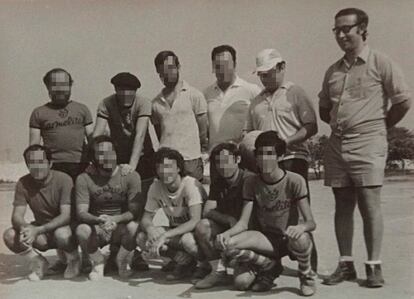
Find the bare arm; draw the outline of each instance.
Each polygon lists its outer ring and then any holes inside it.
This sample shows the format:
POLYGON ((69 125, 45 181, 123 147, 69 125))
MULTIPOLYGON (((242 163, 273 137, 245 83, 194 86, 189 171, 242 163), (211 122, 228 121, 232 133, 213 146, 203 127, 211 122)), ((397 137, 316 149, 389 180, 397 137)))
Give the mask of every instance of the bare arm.
POLYGON ((208 131, 208 122, 207 113, 203 113, 203 114, 196 115, 197 125, 198 123, 200 142, 202 151, 204 152, 208 150, 208 137, 207 139, 208 131))
POLYGON ((43 225, 38 227, 39 231, 39 234, 41 234, 54 231, 55 230, 60 227, 67 225, 70 223, 71 210, 71 205, 67 204, 63 204, 65 205, 60 205, 60 214, 49 222, 43 225))
POLYGON ((29 133, 29 145, 38 144, 40 144, 41 140, 41 130, 37 128, 30 128, 29 133))
POLYGON ((407 100, 407 101, 392 105, 386 116, 386 124, 387 128, 393 127, 395 125, 403 118, 410 108, 411 104, 411 101, 407 100))
POLYGON ((104 135, 106 130, 107 124, 108 123, 106 119, 103 118, 98 116, 96 119, 96 121, 94 129, 92 135, 93 138, 97 136, 104 135))
POLYGON ((26 212, 27 206, 14 206, 11 219, 12 225, 16 230, 20 230, 21 228, 26 226, 30 224, 29 223, 25 221, 24 217, 26 212))
POLYGON ((100 224, 105 222, 104 220, 100 218, 89 213, 89 204, 83 203, 79 204, 77 204, 76 209, 78 219, 83 223, 90 224, 100 224))
POLYGON ((223 233, 231 237, 240 233, 247 230, 249 222, 253 207, 253 202, 251 201, 244 201, 242 212, 240 218, 235 225, 228 230, 223 233))
POLYGON ((315 123, 306 123, 308 124, 304 124, 302 128, 297 132, 293 135, 288 137, 285 141, 286 141, 287 145, 301 143, 305 141, 309 138, 317 133, 317 124, 315 123))
POLYGON ((149 119, 149 117, 140 117, 137 119, 136 128, 136 132, 133 145, 132 152, 130 159, 129 164, 132 169, 136 169, 137 166, 143 149, 146 133, 148 129, 149 119))

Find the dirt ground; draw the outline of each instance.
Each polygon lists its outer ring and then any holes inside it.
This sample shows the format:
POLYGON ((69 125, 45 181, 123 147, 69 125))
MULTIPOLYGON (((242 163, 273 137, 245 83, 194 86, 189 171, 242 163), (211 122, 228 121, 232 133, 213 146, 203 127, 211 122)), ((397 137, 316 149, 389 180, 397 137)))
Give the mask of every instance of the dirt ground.
MULTIPOLYGON (((58 276, 47 277, 42 281, 33 283, 24 278, 28 273, 28 266, 22 258, 13 254, 0 241, 0 299, 27 298, 58 298, 62 299, 73 298, 131 299, 136 298, 146 299, 173 298, 226 298, 260 297, 297 298, 299 282, 296 276, 296 264, 287 258, 283 260, 286 271, 275 281, 276 285, 270 292, 264 293, 241 292, 233 290, 229 287, 220 287, 205 291, 195 290, 189 281, 171 284, 164 279, 165 274, 157 270, 158 265, 151 265, 152 271, 137 273, 128 280, 122 281, 115 277, 106 277, 100 282, 90 282, 84 275, 73 281, 67 281, 58 276)), ((382 193, 382 203, 385 226, 385 231, 382 254, 383 268, 386 286, 380 289, 367 289, 361 285, 365 276, 364 263, 366 256, 362 233, 361 221, 358 211, 355 215, 354 256, 359 280, 355 282, 346 282, 336 286, 327 286, 317 283, 317 292, 313 298, 414 298, 414 252, 412 248, 414 244, 414 176, 388 177, 382 193)), ((315 235, 319 257, 319 274, 323 277, 335 269, 338 256, 333 224, 334 206, 333 196, 330 189, 323 186, 321 181, 312 181, 310 185, 313 211, 318 226, 315 235)), ((2 232, 10 225, 11 205, 14 192, 0 187, 0 231, 2 232)), ((55 250, 50 250, 47 254, 49 260, 55 259, 55 250)))

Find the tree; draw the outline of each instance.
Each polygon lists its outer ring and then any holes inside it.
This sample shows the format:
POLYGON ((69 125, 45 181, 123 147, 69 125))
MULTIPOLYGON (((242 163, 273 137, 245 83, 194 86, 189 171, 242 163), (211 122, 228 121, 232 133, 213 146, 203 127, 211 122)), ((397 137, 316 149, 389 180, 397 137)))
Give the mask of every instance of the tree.
POLYGON ((310 139, 308 143, 310 155, 310 168, 312 168, 314 172, 317 179, 321 179, 322 175, 324 149, 328 140, 328 138, 325 134, 321 136, 315 136, 310 139))
POLYGON ((391 168, 394 167, 400 163, 403 170, 405 169, 405 160, 410 160, 414 159, 414 133, 410 130, 404 127, 393 127, 388 130, 387 138, 388 142, 388 147, 387 168, 391 168))

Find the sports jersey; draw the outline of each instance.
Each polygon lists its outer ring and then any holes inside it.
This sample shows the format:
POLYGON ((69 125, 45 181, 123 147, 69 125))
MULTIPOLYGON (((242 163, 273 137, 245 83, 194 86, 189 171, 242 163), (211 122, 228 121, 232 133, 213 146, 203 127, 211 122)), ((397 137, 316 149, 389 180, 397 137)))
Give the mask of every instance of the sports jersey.
POLYGON ((86 105, 73 101, 69 101, 65 107, 57 107, 50 102, 35 109, 32 113, 30 119, 30 128, 40 129, 41 135, 44 145, 51 149, 53 161, 58 162, 66 162, 77 163, 86 161, 85 138, 85 127, 93 122, 91 114, 86 105))
POLYGON ((194 178, 189 176, 187 176, 182 178, 179 188, 174 192, 170 192, 164 184, 157 179, 153 183, 149 189, 147 202, 145 208, 147 212, 155 213, 157 210, 162 208, 169 220, 170 227, 175 227, 190 220, 189 209, 191 206, 203 203, 207 196, 202 184, 194 178))
POLYGON ((254 202, 259 223, 261 230, 279 234, 283 234, 288 225, 295 225, 298 223, 290 223, 290 208, 296 208, 297 201, 302 199, 307 198, 308 194, 304 178, 298 174, 286 171, 280 180, 273 184, 268 184, 263 181, 259 175, 255 175, 246 179, 243 190, 243 199, 254 202))
POLYGON ((108 215, 118 215, 123 213, 128 210, 128 202, 131 200, 139 201, 141 193, 141 182, 139 174, 136 172, 132 172, 122 177, 119 167, 113 175, 109 178, 98 175, 97 171, 93 169, 79 175, 76 181, 76 187, 75 191, 77 204, 89 204, 89 210, 91 214, 98 216, 105 214, 108 215))
POLYGON ((29 206, 33 213, 36 225, 42 225, 47 223, 56 217, 60 215, 60 205, 71 205, 71 194, 73 186, 72 179, 66 174, 62 172, 51 170, 48 176, 44 182, 37 181, 29 174, 26 175, 19 179, 16 185, 13 206, 29 206))

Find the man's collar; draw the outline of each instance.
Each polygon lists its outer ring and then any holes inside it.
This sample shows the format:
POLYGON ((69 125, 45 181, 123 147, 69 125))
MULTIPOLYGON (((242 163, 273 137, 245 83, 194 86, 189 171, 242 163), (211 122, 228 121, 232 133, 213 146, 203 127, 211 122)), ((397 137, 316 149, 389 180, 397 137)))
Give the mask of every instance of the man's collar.
MULTIPOLYGON (((229 89, 235 87, 239 87, 243 84, 243 80, 238 76, 236 74, 236 77, 234 81, 228 88, 229 89)), ((217 81, 216 80, 214 87, 217 90, 221 90, 219 86, 218 85, 217 81)))
MULTIPOLYGON (((370 51, 370 49, 368 45, 364 45, 363 49, 361 51, 357 57, 355 61, 357 61, 359 59, 363 61, 365 63, 367 62, 370 51)), ((340 61, 340 63, 344 63, 347 67, 350 67, 350 65, 346 59, 344 55, 340 61)))

